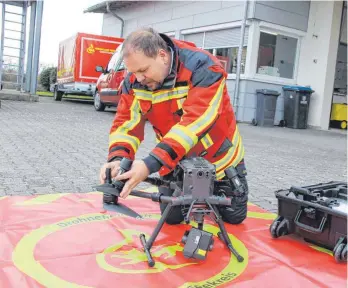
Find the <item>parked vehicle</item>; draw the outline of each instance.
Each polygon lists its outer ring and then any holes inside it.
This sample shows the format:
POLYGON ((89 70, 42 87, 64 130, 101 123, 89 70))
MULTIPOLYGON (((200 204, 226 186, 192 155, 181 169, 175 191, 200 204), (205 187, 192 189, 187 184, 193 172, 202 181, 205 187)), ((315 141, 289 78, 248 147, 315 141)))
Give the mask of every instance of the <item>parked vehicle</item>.
POLYGON ((119 90, 127 73, 121 55, 122 43, 116 50, 108 63, 105 68, 102 66, 97 66, 95 70, 101 73, 98 79, 94 96, 94 106, 97 111, 104 111, 106 106, 110 107, 113 106, 117 106, 120 98, 119 90))
POLYGON ((92 98, 95 92, 99 74, 95 69, 96 65, 106 65, 118 46, 123 42, 122 38, 113 37, 90 34, 82 33, 76 33, 75 35, 59 43, 59 49, 57 75, 57 81, 54 85, 54 98, 56 101, 60 101, 64 94, 68 94, 90 96, 92 98))

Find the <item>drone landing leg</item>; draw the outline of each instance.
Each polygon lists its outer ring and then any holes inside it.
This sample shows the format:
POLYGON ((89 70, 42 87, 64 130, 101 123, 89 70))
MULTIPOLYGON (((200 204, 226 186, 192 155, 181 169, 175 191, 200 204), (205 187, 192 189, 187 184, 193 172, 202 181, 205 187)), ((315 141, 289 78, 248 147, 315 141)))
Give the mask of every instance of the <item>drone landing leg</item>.
POLYGON ((220 214, 219 214, 218 210, 214 205, 213 207, 215 212, 217 216, 216 219, 217 224, 218 224, 221 231, 221 232, 218 233, 219 238, 223 241, 224 241, 227 246, 231 252, 235 255, 239 263, 244 261, 244 259, 235 249, 232 244, 232 243, 229 238, 223 221, 220 214))
POLYGON ((148 241, 146 241, 144 233, 140 235, 140 240, 144 249, 144 251, 147 257, 149 266, 152 267, 156 264, 152 257, 150 250, 163 225, 164 225, 165 221, 169 214, 172 208, 173 207, 171 203, 169 203, 163 213, 151 236, 148 241))
POLYGON ((202 231, 203 229, 204 218, 203 214, 197 214, 199 215, 195 215, 195 220, 197 223, 197 228, 202 231))

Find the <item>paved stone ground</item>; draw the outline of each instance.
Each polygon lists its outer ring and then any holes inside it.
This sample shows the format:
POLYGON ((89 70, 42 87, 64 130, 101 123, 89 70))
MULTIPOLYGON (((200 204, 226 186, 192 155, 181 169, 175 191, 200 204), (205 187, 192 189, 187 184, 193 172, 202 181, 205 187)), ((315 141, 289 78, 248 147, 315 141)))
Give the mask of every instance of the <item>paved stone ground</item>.
MULTIPOLYGON (((91 103, 66 100, 59 102, 54 102, 52 98, 41 97, 38 103, 3 101, 0 110, 0 196, 9 195, 25 195, 66 192, 92 192, 92 186, 98 184, 98 177, 99 169, 106 159, 108 142, 108 133, 116 109, 110 108, 102 113, 95 111, 91 103)), ((346 133, 309 130, 297 130, 276 127, 272 128, 256 127, 246 124, 240 124, 240 128, 246 149, 246 160, 250 192, 250 201, 270 211, 276 211, 277 203, 274 193, 277 189, 287 189, 292 185, 303 185, 335 180, 346 180, 347 170, 347 143, 346 133)), ((147 154, 154 145, 154 135, 150 126, 146 126, 146 131, 149 135, 142 144, 137 154, 137 158, 147 154)))

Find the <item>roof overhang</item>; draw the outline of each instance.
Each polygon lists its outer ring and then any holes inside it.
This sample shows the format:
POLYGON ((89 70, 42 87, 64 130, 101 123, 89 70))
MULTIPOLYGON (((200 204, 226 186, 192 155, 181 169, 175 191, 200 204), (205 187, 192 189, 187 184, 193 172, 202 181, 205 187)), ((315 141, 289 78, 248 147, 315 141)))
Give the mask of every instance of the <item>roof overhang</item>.
POLYGON ((103 1, 103 2, 96 4, 84 10, 84 13, 107 13, 107 2, 109 2, 109 6, 110 10, 116 10, 124 8, 135 4, 141 1, 103 1))

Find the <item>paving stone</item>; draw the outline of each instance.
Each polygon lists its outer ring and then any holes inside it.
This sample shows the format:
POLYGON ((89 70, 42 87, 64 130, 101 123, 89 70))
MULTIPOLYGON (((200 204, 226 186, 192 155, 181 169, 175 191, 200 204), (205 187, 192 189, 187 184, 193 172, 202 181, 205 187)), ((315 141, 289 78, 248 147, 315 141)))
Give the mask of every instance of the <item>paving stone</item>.
MULTIPOLYGON (((40 101, 34 103, 3 100, 0 110, 0 196, 11 195, 32 195, 49 193, 84 192, 91 192, 93 186, 98 184, 99 169, 106 160, 108 144, 108 134, 116 109, 110 108, 103 112, 96 112, 91 103, 66 100, 57 103, 51 98, 40 97, 40 101)), ((293 185, 306 185, 335 180, 345 181, 347 177, 347 138, 345 133, 338 132, 311 130, 307 129, 303 130, 274 127, 270 128, 239 124, 245 147, 245 159, 248 171, 248 179, 250 194, 250 201, 272 212, 277 211, 277 201, 274 194, 276 190, 289 188, 293 185)), ((145 139, 139 148, 135 158, 140 159, 148 154, 155 145, 155 138, 151 126, 147 123, 145 133, 145 139)), ((137 189, 145 189, 151 186, 142 182, 137 189)))

